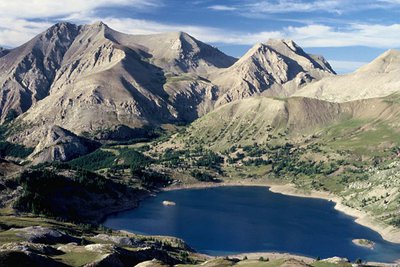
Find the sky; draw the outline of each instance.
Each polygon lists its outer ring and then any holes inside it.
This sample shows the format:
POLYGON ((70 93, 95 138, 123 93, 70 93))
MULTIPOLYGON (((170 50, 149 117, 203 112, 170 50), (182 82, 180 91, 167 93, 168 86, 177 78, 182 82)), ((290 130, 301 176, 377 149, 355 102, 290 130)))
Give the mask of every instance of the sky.
POLYGON ((148 34, 175 31, 184 31, 202 41, 213 45, 229 55, 240 57, 254 44, 266 41, 271 38, 292 39, 307 52, 324 56, 338 73, 348 73, 369 62, 386 50, 392 48, 400 48, 400 0, 327 0, 323 1, 305 0, 137 0, 0 0, 0 46, 10 48, 19 46, 55 23, 62 21, 67 21, 78 24, 86 24, 102 21, 115 30, 132 34, 148 34))

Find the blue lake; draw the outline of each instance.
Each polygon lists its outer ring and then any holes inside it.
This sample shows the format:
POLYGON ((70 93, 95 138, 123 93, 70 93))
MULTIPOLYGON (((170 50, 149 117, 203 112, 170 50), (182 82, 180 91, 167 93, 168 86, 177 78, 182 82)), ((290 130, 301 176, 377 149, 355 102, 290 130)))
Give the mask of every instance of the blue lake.
POLYGON ((107 227, 144 234, 176 236, 183 239, 192 247, 200 252, 212 255, 223 255, 254 252, 286 252, 320 258, 336 256, 346 257, 352 260, 359 258, 366 260, 392 261, 400 259, 400 246, 383 240, 379 234, 367 228, 355 223, 353 218, 335 210, 334 203, 324 200, 294 197, 270 192, 266 187, 245 187, 233 186, 202 189, 192 189, 163 192, 142 202, 138 208, 109 216, 104 223, 107 227), (374 241, 376 245, 374 250, 357 246, 351 242, 356 238, 364 238, 374 241), (161 203, 165 200, 176 202, 176 206, 165 206, 161 203))

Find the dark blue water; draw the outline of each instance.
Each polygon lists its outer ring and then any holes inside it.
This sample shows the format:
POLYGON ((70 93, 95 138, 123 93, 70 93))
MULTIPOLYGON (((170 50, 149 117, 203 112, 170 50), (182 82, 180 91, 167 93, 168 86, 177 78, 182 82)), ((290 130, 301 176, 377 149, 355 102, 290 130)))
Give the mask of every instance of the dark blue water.
POLYGON ((335 210, 334 203, 324 200, 294 197, 273 193, 264 187, 234 187, 180 190, 165 192, 144 201, 138 208, 110 216, 105 222, 106 226, 115 229, 121 229, 143 234, 176 236, 183 239, 191 246, 200 252, 215 255, 222 255, 264 251, 289 252, 314 257, 328 257, 335 256, 346 257, 352 260, 359 258, 366 260, 385 261, 391 262, 400 258, 400 246, 384 241, 378 233, 355 223, 353 218, 335 210), (357 246, 351 242, 356 238, 365 238, 373 241, 377 244, 374 250, 357 246), (176 202, 176 206, 165 206, 161 204, 165 200, 176 202))

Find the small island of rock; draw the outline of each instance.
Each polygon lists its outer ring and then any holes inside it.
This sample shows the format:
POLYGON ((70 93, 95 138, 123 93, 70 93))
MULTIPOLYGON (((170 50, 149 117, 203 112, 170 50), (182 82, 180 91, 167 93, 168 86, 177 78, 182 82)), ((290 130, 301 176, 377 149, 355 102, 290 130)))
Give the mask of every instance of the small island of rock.
POLYGON ((353 239, 352 242, 356 245, 363 247, 369 248, 370 249, 374 249, 375 245, 376 244, 372 241, 365 239, 353 239))
POLYGON ((171 201, 164 200, 162 203, 164 206, 174 206, 177 204, 175 202, 171 201))

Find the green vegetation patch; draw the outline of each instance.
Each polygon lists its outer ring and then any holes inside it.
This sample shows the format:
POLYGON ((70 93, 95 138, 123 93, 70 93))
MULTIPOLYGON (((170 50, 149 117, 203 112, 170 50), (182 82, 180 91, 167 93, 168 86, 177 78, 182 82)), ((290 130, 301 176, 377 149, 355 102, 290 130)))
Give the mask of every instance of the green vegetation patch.
POLYGON ((334 149, 344 149, 349 150, 359 155, 365 155, 369 156, 380 155, 384 145, 389 146, 396 145, 400 145, 400 136, 398 132, 385 122, 377 121, 371 123, 364 120, 356 120, 352 119, 333 126, 327 129, 326 133, 322 138, 328 140, 328 145, 334 149))
POLYGON ((8 156, 20 158, 25 158, 28 156, 32 153, 34 149, 32 148, 28 148, 24 146, 18 144, 14 144, 7 141, 0 141, 0 156, 3 157, 8 156))
POLYGON ((117 158, 112 152, 101 150, 103 149, 99 149, 97 150, 84 156, 80 157, 68 162, 69 165, 74 168, 80 169, 93 170, 97 170, 105 168, 110 168, 114 165, 117 158))
POLYGON ((188 75, 182 75, 176 76, 170 75, 166 75, 167 81, 167 83, 174 83, 184 81, 191 81, 195 80, 194 77, 192 77, 188 75))
POLYGON ((62 255, 57 256, 52 259, 54 259, 65 264, 69 266, 73 266, 75 267, 82 266, 100 259, 100 256, 98 252, 89 251, 85 251, 83 252, 69 252, 62 255))
POLYGON ((126 166, 130 167, 132 169, 136 169, 147 166, 153 162, 153 160, 142 153, 133 149, 125 148, 123 148, 119 150, 119 158, 123 160, 123 164, 126 166))
POLYGON ((109 200, 117 200, 129 194, 133 196, 135 192, 128 191, 129 189, 124 185, 105 178, 99 175, 86 171, 78 171, 68 177, 56 173, 47 169, 43 170, 24 171, 18 179, 18 183, 23 187, 23 194, 14 202, 14 208, 20 211, 27 212, 70 221, 84 221, 86 217, 90 216, 90 212, 94 212, 98 209, 101 209, 103 205, 107 206, 106 202, 102 203, 102 201, 109 200))

